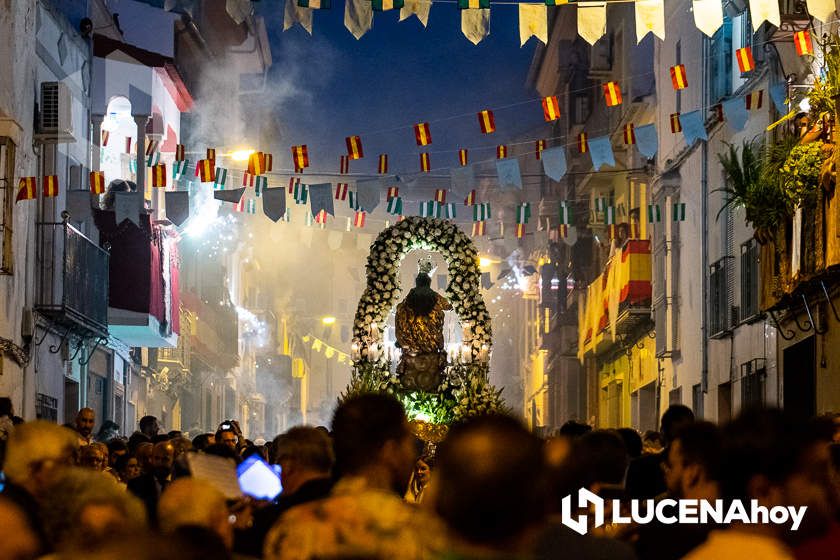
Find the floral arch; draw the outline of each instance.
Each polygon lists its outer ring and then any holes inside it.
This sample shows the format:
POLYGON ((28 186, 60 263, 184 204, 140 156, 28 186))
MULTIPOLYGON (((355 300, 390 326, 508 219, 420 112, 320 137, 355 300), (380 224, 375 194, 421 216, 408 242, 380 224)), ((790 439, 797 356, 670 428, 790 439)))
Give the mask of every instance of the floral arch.
POLYGON ((381 232, 371 247, 366 267, 367 283, 358 305, 354 321, 352 354, 353 374, 345 396, 362 392, 388 392, 401 399, 411 419, 419 422, 441 426, 468 416, 503 408, 500 393, 489 382, 489 360, 492 343, 491 320, 480 290, 480 272, 477 250, 469 237, 452 223, 435 218, 408 217, 381 232), (417 248, 440 253, 449 266, 449 281, 445 293, 458 317, 463 333, 463 344, 457 360, 450 360, 439 388, 431 393, 404 390, 397 375, 391 373, 391 358, 382 351, 382 340, 388 316, 402 295, 398 276, 400 265, 406 254, 417 248))

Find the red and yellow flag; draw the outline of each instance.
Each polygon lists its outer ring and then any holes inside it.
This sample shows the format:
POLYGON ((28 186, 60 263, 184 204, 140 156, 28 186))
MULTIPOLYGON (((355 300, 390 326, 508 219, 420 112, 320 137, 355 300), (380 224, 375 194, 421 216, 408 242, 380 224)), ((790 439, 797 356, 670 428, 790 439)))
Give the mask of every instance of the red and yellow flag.
POLYGON ((145 150, 145 154, 147 157, 155 153, 157 149, 159 143, 157 140, 147 139, 146 144, 145 150))
POLYGON ((247 171, 250 175, 258 176, 263 174, 265 171, 265 155, 261 152, 253 152, 249 157, 247 171))
POLYGON ((296 146, 292 146, 291 150, 296 174, 302 172, 305 168, 309 167, 309 158, 307 145, 298 145, 296 146))
POLYGON ((669 118, 671 131, 673 133, 678 133, 682 131, 682 126, 680 120, 680 113, 679 112, 675 113, 672 113, 669 118))
POLYGON ((21 177, 19 181, 19 189, 16 198, 16 202, 33 199, 37 198, 37 182, 36 177, 21 177))
POLYGON ((468 194, 464 202, 465 206, 471 206, 475 204, 476 202, 476 191, 477 190, 473 189, 468 194))
POLYGON ((105 148, 108 144, 109 137, 110 135, 110 131, 106 130, 102 130, 101 133, 101 146, 105 148))
POLYGON ((603 84, 603 89, 607 107, 611 107, 619 105, 622 103, 621 89, 618 83, 614 81, 611 81, 603 84))
POLYGON ((496 149, 496 155, 497 159, 502 159, 507 157, 507 146, 505 145, 499 145, 496 149))
POLYGON ((387 191, 386 200, 390 201, 393 198, 395 198, 399 196, 399 188, 394 186, 387 188, 387 191))
POLYGON ((363 228, 365 224, 365 220, 366 214, 364 211, 356 211, 354 218, 354 226, 357 228, 363 228))
POLYGON ((556 120, 560 117, 560 110, 558 98, 555 96, 549 96, 542 99, 542 105, 545 121, 550 122, 556 120))
POLYGON ((670 67, 670 72, 673 89, 676 91, 684 89, 687 87, 687 76, 685 66, 681 64, 670 67))
POLYGON ((468 163, 468 150, 466 149, 459 149, 458 154, 459 162, 460 166, 466 166, 468 163))
POLYGON ((446 202, 446 190, 444 189, 437 189, 435 190, 434 199, 435 201, 442 204, 446 202))
POLYGON ((214 162, 216 158, 216 149, 214 148, 207 148, 206 151, 206 159, 214 162))
POLYGON ((430 172, 430 158, 429 154, 424 152, 420 154, 420 167, 422 172, 430 172))
POLYGON ((414 126, 414 130, 416 142, 418 146, 425 146, 431 144, 432 142, 429 123, 427 122, 415 124, 414 126))
POLYGON ((541 152, 545 149, 546 145, 546 141, 543 139, 538 139, 535 143, 535 156, 537 160, 541 160, 541 152))
POLYGON ((378 174, 388 174, 388 154, 380 154, 378 164, 378 174))
POLYGON ((525 224, 523 223, 517 223, 516 226, 516 238, 519 239, 523 238, 525 235, 525 224))
POLYGON ((745 105, 747 110, 756 110, 762 108, 763 98, 763 90, 756 91, 749 92, 745 97, 745 105))
POLYGON ((745 73, 752 71, 755 67, 755 63, 752 51, 750 46, 745 46, 747 47, 739 48, 736 52, 736 57, 740 72, 745 73))
POLYGON ((349 172, 349 156, 343 155, 341 156, 340 157, 340 174, 348 174, 349 172))
POLYGON ((125 153, 130 154, 131 152, 132 142, 132 138, 130 137, 126 137, 125 140, 125 153))
POLYGON ((814 54, 813 45, 809 30, 805 29, 805 30, 795 32, 793 37, 796 51, 799 56, 812 55, 814 54))
POLYGON ((175 161, 180 162, 185 160, 185 145, 181 144, 177 144, 175 150, 175 161))
POLYGON ((161 187, 165 187, 167 183, 166 164, 157 164, 152 167, 152 187, 158 188, 161 187))
POLYGON ((197 161, 196 174, 199 178, 200 182, 211 182, 215 181, 215 160, 205 159, 197 161))
POLYGON ((482 236, 486 235, 486 221, 480 221, 478 222, 473 222, 472 227, 472 236, 482 236))
POLYGON ((55 197, 58 195, 58 175, 47 175, 42 177, 42 193, 44 198, 55 197))
POLYGON ((578 136, 577 141, 578 151, 582 154, 588 152, 588 146, 587 137, 585 132, 581 132, 578 136))
POLYGON ((97 195, 101 194, 105 192, 105 176, 104 171, 90 171, 89 177, 90 193, 97 195))
POLYGON ((356 159, 360 159, 364 157, 361 139, 360 136, 347 136, 346 139, 347 150, 349 158, 354 160, 356 159))
POLYGON ((630 124, 625 124, 623 129, 624 145, 632 145, 636 143, 634 126, 631 122, 630 124))
POLYGON ((494 113, 490 110, 482 110, 477 114, 479 122, 481 132, 485 134, 493 133, 496 129, 495 124, 494 113))

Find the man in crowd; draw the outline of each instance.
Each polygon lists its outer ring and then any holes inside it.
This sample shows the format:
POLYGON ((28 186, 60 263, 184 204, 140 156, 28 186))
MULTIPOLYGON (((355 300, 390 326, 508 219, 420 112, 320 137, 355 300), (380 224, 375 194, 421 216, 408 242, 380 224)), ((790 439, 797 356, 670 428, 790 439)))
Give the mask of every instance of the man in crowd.
POLYGON ((286 512, 272 529, 266 540, 264 557, 268 560, 329 558, 340 557, 417 559, 427 557, 430 551, 440 547, 440 532, 422 512, 404 503, 401 498, 413 468, 415 456, 414 441, 402 405, 392 397, 380 394, 364 394, 345 400, 336 410, 332 425, 336 465, 340 478, 328 498, 295 507, 286 512))
POLYGON ((78 435, 79 447, 86 446, 93 442, 93 431, 95 423, 95 412, 90 408, 85 407, 79 410, 75 418, 74 426, 78 435))
POLYGON ((158 420, 155 416, 148 415, 141 418, 139 422, 139 431, 148 437, 150 441, 159 434, 160 428, 158 420))
POLYGON ((233 526, 229 520, 229 513, 225 498, 220 491, 206 481, 189 478, 183 478, 175 481, 166 488, 158 503, 158 520, 161 531, 165 534, 173 534, 185 527, 201 527, 217 535, 228 552, 233 548, 233 526))
POLYGON ((168 441, 163 441, 154 445, 151 460, 151 470, 133 479, 128 482, 128 490, 143 501, 146 509, 150 524, 156 525, 156 518, 158 501, 163 490, 168 486, 172 479, 175 449, 172 443, 168 441))
POLYGON ((232 427, 225 428, 223 424, 216 433, 214 438, 216 444, 221 444, 226 445, 236 451, 238 444, 238 439, 236 434, 232 427))

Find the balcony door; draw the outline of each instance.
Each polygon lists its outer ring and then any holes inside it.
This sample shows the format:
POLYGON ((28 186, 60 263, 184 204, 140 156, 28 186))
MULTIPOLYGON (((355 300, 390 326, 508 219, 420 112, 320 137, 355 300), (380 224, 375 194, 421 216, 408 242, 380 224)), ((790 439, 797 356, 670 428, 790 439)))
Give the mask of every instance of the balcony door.
POLYGON ((816 411, 816 357, 815 336, 810 336, 804 340, 785 349, 783 356, 783 406, 787 411, 792 412, 802 417, 809 418, 815 415, 816 411))

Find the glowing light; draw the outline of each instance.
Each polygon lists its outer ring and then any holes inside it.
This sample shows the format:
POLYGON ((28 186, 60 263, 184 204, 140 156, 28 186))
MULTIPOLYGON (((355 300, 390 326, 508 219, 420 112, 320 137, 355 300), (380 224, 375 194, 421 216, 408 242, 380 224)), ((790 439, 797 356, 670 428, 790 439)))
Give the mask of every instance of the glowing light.
POLYGON ((479 266, 482 268, 486 268, 493 264, 494 262, 493 260, 487 257, 480 257, 479 262, 479 266))
POLYGON ((247 161, 251 155, 256 151, 252 149, 239 149, 241 150, 236 150, 231 153, 230 156, 234 161, 247 161))
POLYGON ((427 414, 423 412, 418 412, 414 417, 415 420, 428 423, 429 422, 430 422, 432 418, 427 414))
POLYGON ((332 316, 324 316, 326 317, 322 317, 321 322, 325 325, 331 325, 335 323, 336 322, 336 318, 332 316))

